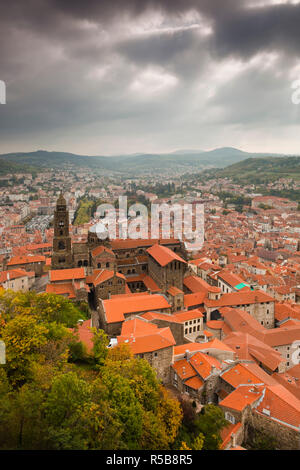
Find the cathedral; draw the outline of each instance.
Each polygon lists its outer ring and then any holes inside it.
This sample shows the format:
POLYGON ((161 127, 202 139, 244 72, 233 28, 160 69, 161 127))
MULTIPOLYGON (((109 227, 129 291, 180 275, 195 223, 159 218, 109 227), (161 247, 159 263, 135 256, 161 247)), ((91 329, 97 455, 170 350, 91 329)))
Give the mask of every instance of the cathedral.
MULTIPOLYGON (((53 250, 51 267, 52 271, 83 268, 86 278, 86 283, 93 297, 105 299, 115 294, 134 292, 159 291, 165 293, 171 288, 177 288, 177 295, 178 309, 181 304, 178 300, 183 294, 183 281, 187 268, 183 247, 181 241, 174 239, 161 239, 157 240, 145 239, 132 240, 128 239, 101 240, 97 235, 96 224, 89 229, 87 240, 83 242, 72 242, 69 230, 69 214, 66 201, 61 192, 54 213, 54 227, 53 250), (178 296, 179 291, 182 295, 178 296)), ((65 276, 62 272, 60 277, 65 276)))

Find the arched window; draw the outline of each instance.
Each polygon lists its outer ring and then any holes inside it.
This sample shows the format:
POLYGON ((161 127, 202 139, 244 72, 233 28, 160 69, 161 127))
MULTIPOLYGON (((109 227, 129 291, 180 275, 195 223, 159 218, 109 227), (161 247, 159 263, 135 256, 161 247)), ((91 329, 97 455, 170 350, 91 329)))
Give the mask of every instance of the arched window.
POLYGON ((106 268, 109 268, 110 267, 110 263, 108 261, 106 264, 106 268))
POLYGON ((84 260, 83 264, 86 268, 88 265, 88 261, 86 260, 84 260))
POLYGON ((100 270, 101 267, 101 263, 98 263, 97 266, 100 270))
POLYGON ((82 262, 80 259, 78 262, 78 267, 81 267, 82 266, 82 262))
POLYGON ((60 250, 64 250, 65 248, 65 243, 63 241, 59 241, 58 245, 58 249, 60 250))

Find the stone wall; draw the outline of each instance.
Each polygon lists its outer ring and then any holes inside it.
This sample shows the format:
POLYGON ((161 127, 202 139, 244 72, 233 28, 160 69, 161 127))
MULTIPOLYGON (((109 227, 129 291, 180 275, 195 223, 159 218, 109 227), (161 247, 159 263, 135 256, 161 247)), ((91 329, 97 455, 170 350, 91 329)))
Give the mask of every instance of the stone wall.
POLYGON ((109 279, 108 280, 97 285, 95 289, 96 303, 99 304, 100 300, 104 299, 102 300, 108 299, 113 295, 121 294, 125 294, 125 280, 118 277, 119 276, 114 276, 113 278, 109 279))
POLYGON ((173 346, 170 347, 151 352, 144 353, 144 354, 138 356, 142 357, 156 370, 157 376, 164 383, 170 383, 170 366, 173 360, 173 346))
POLYGON ((186 343, 188 343, 188 341, 184 339, 183 328, 183 324, 175 323, 170 321, 158 319, 155 319, 150 322, 155 324, 160 328, 168 327, 170 328, 176 343, 176 345, 180 345, 186 343))
POLYGON ((276 448, 280 450, 300 450, 300 435, 299 430, 293 429, 285 425, 279 423, 273 420, 269 417, 261 414, 254 410, 250 413, 245 422, 246 428, 246 437, 249 432, 251 427, 255 430, 262 431, 276 439, 277 444, 276 448))

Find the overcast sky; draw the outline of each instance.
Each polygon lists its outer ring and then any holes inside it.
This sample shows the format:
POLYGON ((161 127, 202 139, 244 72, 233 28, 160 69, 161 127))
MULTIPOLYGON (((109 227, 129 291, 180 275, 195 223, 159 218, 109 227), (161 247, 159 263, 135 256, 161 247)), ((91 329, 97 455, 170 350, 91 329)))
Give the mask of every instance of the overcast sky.
POLYGON ((67 151, 83 154, 104 155, 143 152, 166 152, 178 149, 209 149, 224 146, 238 147, 246 151, 300 153, 300 106, 292 103, 292 83, 300 78, 300 0, 20 0, 0 5, 0 79, 7 83, 7 105, 0 105, 0 152, 28 151, 40 149, 67 151))

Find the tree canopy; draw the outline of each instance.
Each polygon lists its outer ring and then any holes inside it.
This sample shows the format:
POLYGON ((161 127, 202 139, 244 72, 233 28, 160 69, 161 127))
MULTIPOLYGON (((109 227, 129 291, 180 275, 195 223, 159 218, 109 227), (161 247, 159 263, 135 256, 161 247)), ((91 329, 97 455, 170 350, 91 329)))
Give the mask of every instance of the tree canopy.
POLYGON ((83 314, 69 300, 50 294, 20 293, 5 292, 0 295, 1 314, 0 339, 6 343, 6 364, 0 366, 0 449, 43 449, 47 450, 64 449, 131 449, 169 449, 173 447, 182 422, 182 412, 180 404, 159 382, 154 371, 146 360, 133 357, 128 345, 121 345, 111 349, 107 348, 108 338, 102 330, 95 332, 94 347, 89 356, 82 347, 72 328, 83 314))

